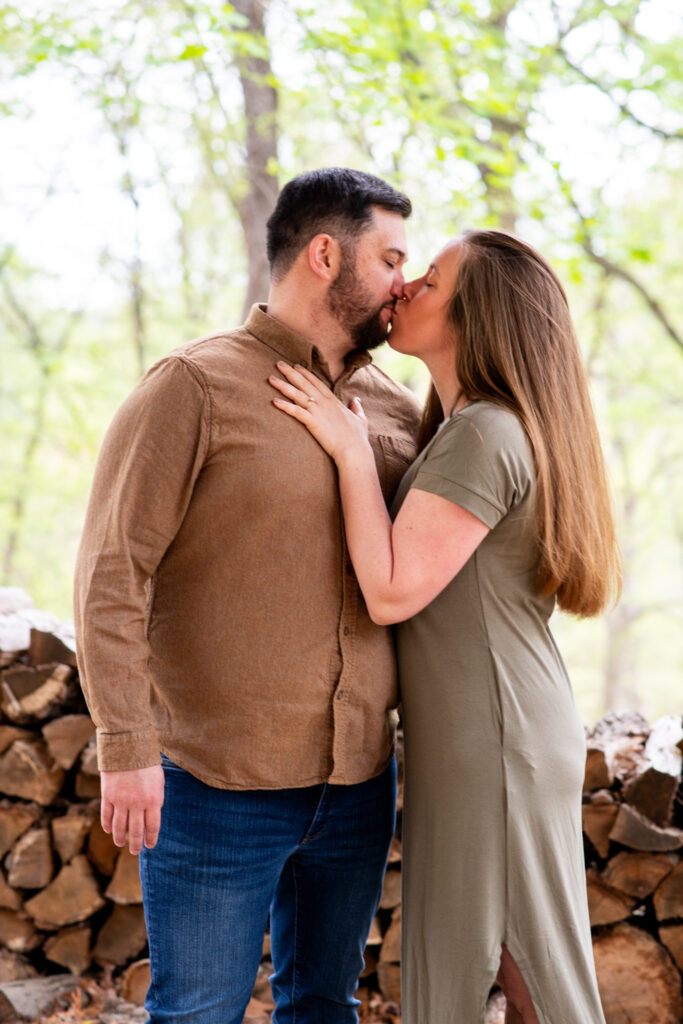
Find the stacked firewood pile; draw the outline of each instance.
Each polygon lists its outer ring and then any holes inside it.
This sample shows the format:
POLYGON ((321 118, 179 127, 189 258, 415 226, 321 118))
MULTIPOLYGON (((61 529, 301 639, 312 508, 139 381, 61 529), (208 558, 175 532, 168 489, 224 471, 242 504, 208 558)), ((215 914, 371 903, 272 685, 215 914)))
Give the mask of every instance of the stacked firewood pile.
POLYGON ((640 715, 632 713, 606 714, 589 737, 582 813, 586 854, 589 909, 594 932, 594 952, 607 1023, 678 1024, 683 1020, 681 981, 683 963, 683 788, 681 784, 682 717, 664 717, 651 726, 640 715))
MULTIPOLYGON (((92 725, 79 688, 72 636, 53 619, 26 606, 25 597, 0 588, 0 987, 0 1020, 36 1020, 60 993, 68 993, 79 975, 116 984, 116 993, 131 1003, 142 1003, 149 974, 137 858, 116 847, 99 825, 99 786, 92 725)), ((683 788, 681 784, 682 718, 663 718, 651 726, 635 713, 611 714, 602 719, 588 739, 583 818, 589 904, 597 967, 607 1024, 681 1024, 683 1020, 683 788)), ((387 1020, 400 1014, 401 860, 400 828, 402 791, 399 787, 399 827, 391 849, 381 902, 368 942, 359 993, 364 1020, 387 1020)), ((266 1024, 271 1009, 269 943, 265 936, 263 961, 246 1018, 253 1024, 266 1024)), ((494 993, 487 1020, 492 1024, 503 1020, 503 1003, 494 993)), ((64 1012, 58 1020, 82 1019, 64 1012)))
POLYGON ((39 991, 39 986, 20 984, 28 979, 65 970, 79 976, 94 964, 127 968, 125 989, 134 996, 145 982, 146 965, 135 964, 147 947, 137 860, 125 850, 118 850, 99 825, 99 787, 93 727, 79 687, 73 640, 50 616, 26 607, 26 594, 0 589, 0 882, 0 987, 0 1021, 15 994, 20 1006, 26 992, 39 991))

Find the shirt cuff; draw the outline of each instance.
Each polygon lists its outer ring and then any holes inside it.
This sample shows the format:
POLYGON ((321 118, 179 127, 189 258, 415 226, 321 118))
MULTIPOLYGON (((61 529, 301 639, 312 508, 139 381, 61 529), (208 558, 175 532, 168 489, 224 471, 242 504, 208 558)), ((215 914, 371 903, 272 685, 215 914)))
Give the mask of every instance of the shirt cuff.
POLYGON ((100 771, 116 771, 140 769, 161 763, 159 741, 153 729, 143 731, 110 733, 97 730, 97 741, 98 765, 100 771))

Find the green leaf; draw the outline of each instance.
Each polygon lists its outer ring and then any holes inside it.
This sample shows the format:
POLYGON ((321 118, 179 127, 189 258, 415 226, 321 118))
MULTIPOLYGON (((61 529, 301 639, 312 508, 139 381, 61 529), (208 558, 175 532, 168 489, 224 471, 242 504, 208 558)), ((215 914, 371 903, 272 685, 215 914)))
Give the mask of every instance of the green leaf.
POLYGON ((179 60, 194 60, 203 57, 207 52, 207 47, 202 45, 194 44, 187 44, 183 51, 179 56, 179 60))

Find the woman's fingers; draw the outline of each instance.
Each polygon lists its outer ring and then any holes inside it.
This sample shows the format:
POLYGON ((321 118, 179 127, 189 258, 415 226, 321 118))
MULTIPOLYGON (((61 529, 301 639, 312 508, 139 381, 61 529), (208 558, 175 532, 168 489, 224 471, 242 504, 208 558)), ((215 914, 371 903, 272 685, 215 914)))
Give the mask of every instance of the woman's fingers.
POLYGON ((318 391, 325 395, 330 395, 331 393, 329 386, 311 371, 297 363, 294 368, 297 371, 303 376, 307 383, 312 385, 318 391))
POLYGON ((282 399, 276 398, 272 400, 272 404, 285 413, 305 424, 310 425, 312 421, 311 415, 305 408, 282 399))
POLYGON ((362 420, 367 422, 367 418, 360 399, 354 395, 349 404, 350 410, 362 420))
POLYGON ((303 408, 306 408, 311 403, 312 399, 308 394, 292 384, 277 377, 271 376, 268 382, 285 396, 303 408))
POLYGON ((310 371, 299 364, 292 366, 280 360, 277 364, 278 369, 287 378, 289 382, 305 393, 329 395, 330 391, 329 387, 310 371))

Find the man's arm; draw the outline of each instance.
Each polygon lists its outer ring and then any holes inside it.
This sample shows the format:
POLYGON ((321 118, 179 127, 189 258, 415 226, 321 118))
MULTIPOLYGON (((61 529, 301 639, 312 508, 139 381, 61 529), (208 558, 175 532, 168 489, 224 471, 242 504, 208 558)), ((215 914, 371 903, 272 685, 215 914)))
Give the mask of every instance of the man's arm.
POLYGON ((153 367, 119 409, 105 438, 98 461, 76 566, 75 589, 75 617, 79 666, 83 690, 97 730, 98 760, 102 776, 102 825, 121 846, 128 831, 132 853, 138 851, 145 831, 147 846, 157 838, 163 791, 159 744, 151 712, 151 683, 148 669, 149 647, 146 633, 149 584, 181 525, 206 455, 209 438, 208 396, 201 380, 183 358, 171 357, 153 367))

